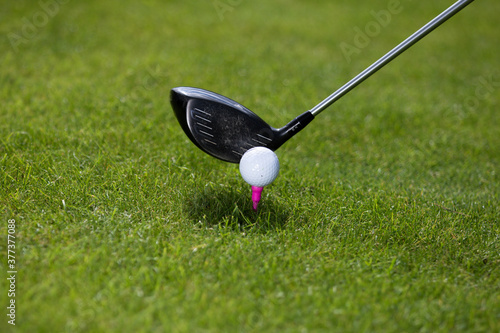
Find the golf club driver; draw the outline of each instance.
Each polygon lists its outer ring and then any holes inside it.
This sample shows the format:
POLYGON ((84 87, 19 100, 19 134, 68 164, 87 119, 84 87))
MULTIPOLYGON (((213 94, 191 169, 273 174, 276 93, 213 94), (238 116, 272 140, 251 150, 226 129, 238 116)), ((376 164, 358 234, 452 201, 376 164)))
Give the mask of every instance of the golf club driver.
POLYGON ((242 105, 228 98, 213 92, 202 89, 189 87, 178 87, 171 90, 170 101, 176 116, 182 128, 193 143, 205 152, 221 160, 238 164, 243 155, 248 149, 258 146, 266 147, 274 151, 311 122, 317 115, 410 47, 451 17, 475 0, 459 0, 371 65, 313 108, 297 117, 283 127, 278 129, 271 126, 254 113, 242 105))

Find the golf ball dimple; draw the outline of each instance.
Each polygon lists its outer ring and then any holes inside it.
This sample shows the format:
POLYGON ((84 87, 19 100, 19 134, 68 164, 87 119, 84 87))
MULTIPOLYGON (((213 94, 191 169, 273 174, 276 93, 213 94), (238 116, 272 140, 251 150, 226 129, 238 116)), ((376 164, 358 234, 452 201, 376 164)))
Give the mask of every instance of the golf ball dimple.
POLYGON ((263 147, 255 147, 250 149, 242 156, 239 167, 241 175, 246 182, 252 186, 263 187, 269 185, 275 180, 279 173, 279 161, 277 155, 270 149, 263 147))

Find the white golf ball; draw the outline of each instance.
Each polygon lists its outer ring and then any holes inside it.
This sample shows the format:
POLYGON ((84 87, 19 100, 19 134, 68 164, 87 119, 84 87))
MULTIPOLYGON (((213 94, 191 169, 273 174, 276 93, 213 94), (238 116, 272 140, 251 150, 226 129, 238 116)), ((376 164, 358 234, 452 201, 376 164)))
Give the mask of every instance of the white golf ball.
POLYGON ((270 149, 263 147, 255 147, 245 152, 240 161, 239 170, 244 180, 252 186, 263 187, 269 185, 275 180, 279 173, 279 161, 277 155, 270 149))

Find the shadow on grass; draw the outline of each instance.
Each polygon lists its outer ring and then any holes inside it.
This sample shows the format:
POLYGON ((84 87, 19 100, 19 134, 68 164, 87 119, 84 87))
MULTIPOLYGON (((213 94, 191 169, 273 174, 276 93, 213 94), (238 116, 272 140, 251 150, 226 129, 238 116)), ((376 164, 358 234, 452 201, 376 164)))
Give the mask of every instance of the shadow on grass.
POLYGON ((203 189, 195 188, 191 191, 191 195, 184 204, 184 208, 190 218, 195 224, 200 223, 209 228, 220 226, 238 229, 246 229, 250 228, 257 229, 264 231, 278 230, 284 227, 289 219, 290 213, 286 208, 280 205, 278 201, 273 198, 267 197, 264 193, 257 212, 252 210, 251 194, 249 188, 247 193, 243 193, 240 189, 236 189, 226 186, 207 186, 203 189))

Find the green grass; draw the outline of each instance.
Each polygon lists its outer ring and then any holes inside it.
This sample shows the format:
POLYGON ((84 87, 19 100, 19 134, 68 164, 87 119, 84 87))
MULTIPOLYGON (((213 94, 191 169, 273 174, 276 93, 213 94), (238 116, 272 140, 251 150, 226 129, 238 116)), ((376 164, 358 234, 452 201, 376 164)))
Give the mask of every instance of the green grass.
POLYGON ((450 1, 419 2, 401 1, 401 11, 349 60, 338 45, 355 41, 355 27, 363 28, 374 19, 371 12, 388 9, 388 1, 220 1, 230 6, 220 16, 213 2, 162 1, 70 1, 51 7, 54 13, 43 22, 43 9, 38 0, 5 3, 0 14, 0 48, 0 178, 2 278, 0 284, 1 332, 500 332, 500 220, 499 199, 500 129, 498 116, 500 83, 498 2, 478 0, 316 118, 310 126, 277 151, 281 165, 280 177, 265 189, 258 214, 251 210, 249 187, 242 181, 236 165, 223 163, 197 150, 182 132, 169 105, 168 94, 172 87, 186 85, 210 89, 241 102, 277 128, 316 104, 449 5, 450 1), (7 324, 7 220, 16 220, 16 327, 7 324), (39 27, 31 32, 27 24, 37 18, 39 27))

